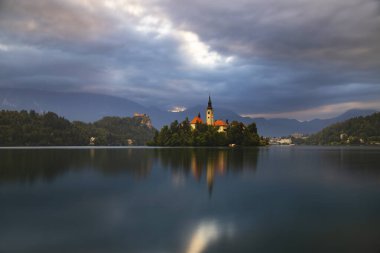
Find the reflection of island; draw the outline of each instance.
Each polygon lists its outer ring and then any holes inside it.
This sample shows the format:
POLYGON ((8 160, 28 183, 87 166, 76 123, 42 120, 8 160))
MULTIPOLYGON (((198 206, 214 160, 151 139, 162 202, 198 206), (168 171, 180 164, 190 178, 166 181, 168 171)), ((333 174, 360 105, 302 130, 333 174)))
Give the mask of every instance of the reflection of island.
POLYGON ((206 159, 205 163, 201 160, 203 159, 198 156, 198 158, 195 152, 193 152, 192 157, 192 163, 191 165, 193 176, 199 181, 201 177, 202 171, 205 170, 206 172, 206 180, 208 187, 209 192, 211 195, 214 182, 215 173, 219 174, 220 175, 224 175, 227 169, 227 153, 224 151, 220 151, 212 155, 211 155, 206 159), (201 166, 205 164, 205 169, 201 166))
POLYGON ((163 168, 170 169, 175 173, 182 172, 187 176, 190 172, 196 180, 200 181, 204 172, 210 195, 212 191, 216 175, 222 176, 230 172, 240 172, 244 170, 249 170, 253 171, 256 170, 258 153, 259 149, 255 148, 239 149, 232 149, 222 148, 218 149, 210 148, 175 148, 171 149, 157 149, 157 154, 163 168))

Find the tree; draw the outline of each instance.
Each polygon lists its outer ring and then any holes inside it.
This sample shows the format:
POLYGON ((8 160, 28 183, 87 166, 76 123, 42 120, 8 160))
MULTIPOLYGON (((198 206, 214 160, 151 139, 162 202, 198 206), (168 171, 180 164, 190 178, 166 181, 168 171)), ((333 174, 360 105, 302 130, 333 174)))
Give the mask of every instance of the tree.
POLYGON ((233 144, 240 145, 243 143, 244 135, 244 131, 245 127, 243 123, 235 121, 233 121, 227 130, 227 138, 229 143, 233 144))
POLYGON ((217 127, 211 126, 204 124, 197 124, 195 129, 191 128, 189 120, 187 119, 180 123, 177 121, 172 122, 169 126, 165 126, 156 134, 151 142, 149 142, 149 145, 167 146, 226 146, 230 143, 234 143, 240 145, 254 146, 261 145, 265 145, 266 141, 261 141, 257 133, 256 123, 250 124, 247 128, 243 123, 235 121, 231 124, 227 130, 227 133, 223 132, 219 133, 217 127))
POLYGON ((345 144, 371 144, 377 142, 376 136, 380 136, 380 113, 375 113, 369 116, 352 118, 346 121, 337 123, 323 129, 319 132, 311 136, 306 140, 306 144, 328 145, 345 144))
POLYGON ((140 119, 134 118, 106 117, 94 123, 85 123, 77 121, 71 122, 63 118, 52 112, 48 112, 43 114, 39 114, 34 111, 26 112, 28 111, 0 111, 0 146, 21 146, 70 145, 88 145, 90 137, 96 137, 96 145, 128 145, 128 140, 133 139, 136 144, 143 145, 154 136, 155 130, 146 125, 142 125, 140 119))

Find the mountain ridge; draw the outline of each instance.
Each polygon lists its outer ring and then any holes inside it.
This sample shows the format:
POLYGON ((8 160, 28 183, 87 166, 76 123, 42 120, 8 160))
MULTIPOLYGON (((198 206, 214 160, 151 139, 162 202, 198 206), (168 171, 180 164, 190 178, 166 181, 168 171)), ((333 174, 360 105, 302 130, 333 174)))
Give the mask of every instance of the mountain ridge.
MULTIPOLYGON (((93 93, 77 92, 58 92, 29 89, 0 88, 0 109, 7 110, 34 110, 38 112, 43 112, 52 111, 72 121, 78 120, 86 122, 92 122, 100 119, 105 116, 118 116, 122 117, 131 116, 135 113, 145 113, 149 115, 155 128, 159 129, 164 125, 170 124, 174 120, 183 121, 186 117, 190 120, 199 113, 204 117, 205 106, 199 105, 193 106, 182 112, 168 112, 155 107, 147 107, 128 99, 107 95, 93 93)), ((305 134, 311 134, 319 131, 329 125, 357 116, 366 116, 377 111, 374 110, 353 109, 335 117, 327 119, 315 119, 308 121, 299 121, 295 119, 281 118, 254 118, 244 117, 233 111, 226 108, 215 106, 215 119, 220 119, 232 121, 236 120, 247 124, 255 122, 261 135, 266 136, 287 136, 293 133, 297 132, 305 134)))

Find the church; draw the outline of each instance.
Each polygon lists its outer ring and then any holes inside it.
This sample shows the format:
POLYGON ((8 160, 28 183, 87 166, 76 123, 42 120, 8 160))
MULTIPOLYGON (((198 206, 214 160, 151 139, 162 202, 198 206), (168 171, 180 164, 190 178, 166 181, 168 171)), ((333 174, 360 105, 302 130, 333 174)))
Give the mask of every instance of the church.
MULTIPOLYGON (((218 120, 214 121, 214 113, 211 100, 211 98, 209 95, 208 107, 207 105, 206 114, 206 124, 210 126, 214 126, 218 128, 218 132, 226 132, 228 124, 225 122, 221 120, 218 120)), ((204 124, 200 114, 199 112, 198 115, 195 117, 193 119, 190 123, 193 130, 196 128, 197 124, 204 124)))

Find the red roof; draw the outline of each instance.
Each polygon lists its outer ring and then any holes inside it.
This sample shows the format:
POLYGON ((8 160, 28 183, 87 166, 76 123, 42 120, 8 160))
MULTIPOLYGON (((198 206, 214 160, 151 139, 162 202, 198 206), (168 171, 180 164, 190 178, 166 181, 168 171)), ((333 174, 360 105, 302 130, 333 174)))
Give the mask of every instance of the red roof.
POLYGON ((191 122, 191 124, 203 123, 202 119, 199 117, 198 116, 194 117, 194 118, 191 122))
POLYGON ((214 126, 227 126, 227 125, 224 121, 220 120, 216 120, 218 121, 215 121, 214 126))

